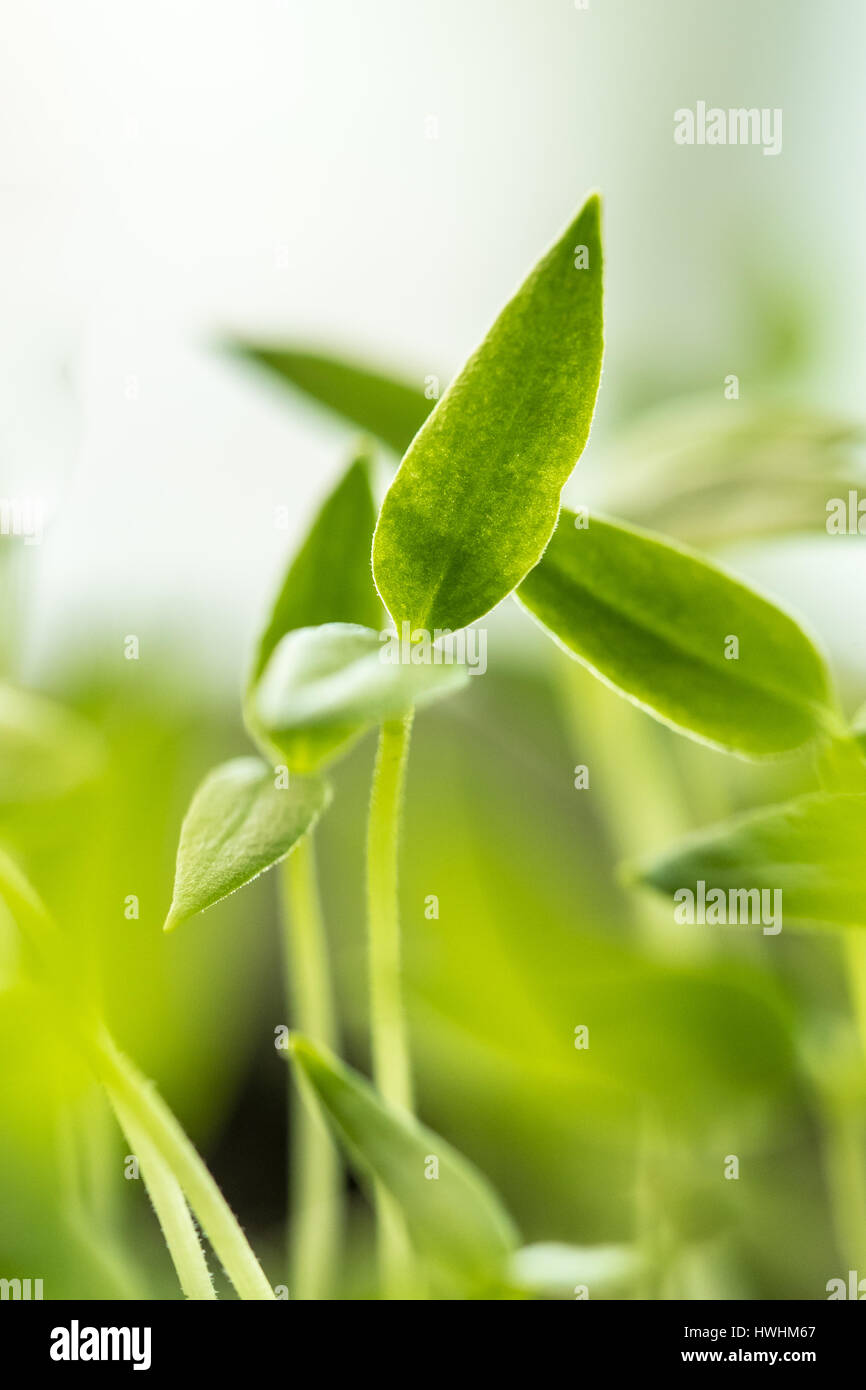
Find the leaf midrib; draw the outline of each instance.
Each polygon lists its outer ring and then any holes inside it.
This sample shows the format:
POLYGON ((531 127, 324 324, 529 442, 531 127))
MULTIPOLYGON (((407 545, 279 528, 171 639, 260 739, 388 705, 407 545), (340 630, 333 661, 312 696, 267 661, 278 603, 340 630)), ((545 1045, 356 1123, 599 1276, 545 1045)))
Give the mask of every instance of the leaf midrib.
MULTIPOLYGON (((701 651, 697 652, 650 621, 637 621, 629 614, 624 615, 608 599, 600 597, 587 586, 568 576, 569 582, 581 593, 587 595, 592 602, 617 618, 645 631, 677 655, 686 657, 715 675, 726 674, 727 668, 701 651)), ((749 675, 743 676, 741 668, 739 679, 745 686, 763 696, 769 696, 795 709, 818 714, 818 723, 825 727, 827 723, 828 706, 813 700, 803 700, 791 695, 786 687, 777 688, 773 684, 758 681, 749 675)), ((561 636, 542 619, 546 628, 562 640, 561 636)))

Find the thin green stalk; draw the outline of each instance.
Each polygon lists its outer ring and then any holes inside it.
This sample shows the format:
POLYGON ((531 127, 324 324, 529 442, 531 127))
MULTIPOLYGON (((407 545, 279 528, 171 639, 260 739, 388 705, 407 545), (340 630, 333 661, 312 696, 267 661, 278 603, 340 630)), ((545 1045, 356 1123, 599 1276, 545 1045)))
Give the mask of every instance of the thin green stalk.
POLYGON ((109 1091, 117 1118, 133 1152, 139 1160, 142 1176, 185 1296, 194 1301, 215 1301, 216 1295, 198 1233, 184 1195, 174 1175, 127 1106, 109 1091))
MULTIPOLYGON (((387 721, 381 729, 373 780, 368 829, 367 866, 371 1046, 374 1078, 384 1100, 408 1110, 412 1110, 412 1089, 406 1016, 402 998, 400 933, 398 898, 398 853, 400 813, 412 722, 411 714, 401 720, 387 721)), ((407 1275, 409 1262, 409 1245, 402 1217, 385 1192, 377 1190, 381 1274, 385 1297, 399 1297, 407 1275)))
POLYGON ((835 1236, 840 1256, 847 1262, 847 1268, 861 1268, 866 1242, 866 1170, 863 1159, 863 1144, 864 1136, 862 1119, 850 1102, 824 1098, 822 1109, 822 1152, 835 1236))
POLYGON ((406 1019, 402 996, 400 935, 398 897, 398 847, 400 812, 412 721, 411 714, 402 720, 388 721, 382 726, 372 787, 368 840, 368 892, 371 1031, 374 1078, 385 1100, 411 1111, 413 1102, 406 1019))
POLYGON ((122 1300, 139 1301, 147 1297, 147 1292, 126 1254, 115 1242, 111 1233, 84 1197, 80 1152, 83 1126, 78 1125, 71 1106, 61 1103, 58 1108, 58 1144, 59 1172, 66 1224, 82 1253, 102 1281, 107 1281, 114 1291, 114 1296, 122 1300))
MULTIPOLYGON (((835 739, 818 750, 817 769, 820 781, 825 790, 837 793, 866 793, 866 762, 856 740, 846 735, 835 739)), ((854 1017, 863 1050, 866 1058, 866 944, 863 928, 849 928, 843 934, 843 956, 854 1017)))
MULTIPOLYGON (((310 1300, 327 1298, 332 1292, 341 1223, 341 1167, 338 1155, 317 1108, 303 1105, 288 1071, 291 1138, 289 1185, 290 1287, 295 1298, 310 1300)), ((318 890, 313 834, 305 836, 281 866, 284 906, 284 949, 287 1000, 291 1001, 293 1026, 335 1052, 339 1051, 335 1009, 326 940, 318 890)))
POLYGON ((84 1042, 92 1063, 116 1110, 123 1110, 157 1152, 181 1187, 240 1298, 246 1300, 273 1300, 275 1296, 243 1232, 210 1173, 169 1108, 147 1080, 118 1048, 106 1030, 102 1029, 92 1040, 84 1042))
POLYGON ((866 934, 862 928, 851 928, 844 932, 844 949, 849 988, 854 1016, 863 1053, 866 1059, 866 934))
MULTIPOLYGON (((847 1095, 837 1096, 818 1078, 818 1088, 822 1111, 824 1164, 837 1242, 841 1254, 848 1259, 851 1268, 856 1268, 866 1241, 866 1160, 864 1156, 864 1128, 861 1104, 847 1095)), ((856 740, 845 734, 820 749, 818 755, 818 773, 822 786, 829 791, 862 793, 866 788, 866 765, 856 740)), ((866 1059, 866 944, 862 928, 849 928, 842 932, 842 952, 854 1020, 863 1054, 866 1059)))

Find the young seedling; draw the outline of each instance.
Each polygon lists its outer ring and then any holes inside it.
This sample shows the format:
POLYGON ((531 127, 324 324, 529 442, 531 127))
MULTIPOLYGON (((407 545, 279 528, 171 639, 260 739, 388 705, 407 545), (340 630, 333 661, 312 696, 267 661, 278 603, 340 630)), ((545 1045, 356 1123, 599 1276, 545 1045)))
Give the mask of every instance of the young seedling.
MULTIPOLYGON (((370 556, 375 510, 370 487, 370 459, 363 453, 355 459, 322 508, 287 573, 254 655, 246 687, 244 714, 248 730, 267 760, 243 758, 213 771, 197 791, 182 827, 173 899, 166 928, 211 906, 273 865, 284 863, 285 941, 288 1010, 295 1022, 332 1048, 338 1045, 336 1010, 318 892, 312 829, 331 794, 321 772, 379 723, 386 731, 410 718, 412 709, 461 688, 466 675, 459 665, 396 665, 385 662, 380 637, 381 608, 371 579, 370 556)), ((332 1144, 319 1119, 295 1107, 290 1168, 291 1287, 299 1298, 326 1298, 333 1290, 340 1225, 340 1175, 332 1144)), ((383 978, 393 979, 392 962, 377 957, 382 932, 371 933, 373 1020, 391 1019, 383 978)), ((379 865, 388 863, 388 843, 375 851, 371 871, 371 922, 387 900, 388 884, 376 880, 379 865)))
MULTIPOLYGON (((396 626, 406 623, 416 639, 429 627, 458 629, 477 620, 511 592, 563 649, 613 688, 666 724, 709 746, 752 759, 775 757, 810 744, 822 748, 826 775, 856 797, 865 769, 833 693, 823 658, 801 626, 765 597, 680 545, 590 511, 559 514, 559 492, 586 442, 601 366, 601 259, 597 201, 592 198, 568 232, 541 263, 410 443, 409 429, 426 407, 416 391, 414 415, 404 386, 370 373, 371 399, 361 398, 362 369, 294 350, 247 346, 247 354, 398 449, 409 447, 379 515, 373 551, 375 582, 396 626)), ((385 1104, 406 1105, 412 1094, 396 982, 396 818, 409 734, 409 721, 389 727, 382 744, 373 806, 384 827, 372 840, 391 855, 377 882, 377 900, 393 904, 375 931, 387 944, 387 1028, 373 1024, 377 1079, 385 1104)), ((810 920, 839 920, 833 873, 822 873, 810 920)), ((808 883, 816 885, 814 844, 790 841, 790 859, 809 853, 808 883)), ((749 877, 749 858, 737 844, 729 850, 735 871, 749 877)), ((822 814, 857 815, 857 803, 821 803, 822 814)), ((670 884, 683 867, 645 871, 648 881, 670 884)), ((853 894, 846 885, 840 894, 852 913, 853 894)), ((861 965, 857 998, 866 1000, 861 965)), ((791 832, 790 816, 783 818, 782 839, 791 832)))
MULTIPOLYGON (((665 892, 699 879, 721 892, 747 881, 783 891, 792 922, 863 928, 852 871, 866 821, 866 761, 837 704, 823 658, 799 624, 762 596, 686 548, 588 509, 560 512, 560 493, 587 441, 602 368, 602 260, 598 199, 592 198, 522 286, 429 417, 414 396, 380 378, 309 355, 251 348, 249 352, 398 447, 409 446, 376 520, 367 457, 356 459, 321 510, 286 577, 254 656, 244 698, 244 719, 261 756, 234 759, 211 772, 196 792, 182 827, 168 928, 206 910, 274 865, 284 865, 287 976, 293 1019, 309 1036, 295 1034, 290 1055, 310 1116, 295 1116, 292 1179, 293 1284, 306 1297, 331 1293, 339 1227, 339 1171, 319 1121, 323 1117, 361 1178, 374 1187, 380 1222, 383 1292, 389 1297, 417 1284, 412 1262, 438 1287, 476 1297, 542 1290, 585 1266, 598 1278, 639 1277, 648 1264, 629 1249, 582 1251, 557 1246, 521 1248, 514 1225, 481 1175, 412 1115, 412 1077, 401 981, 398 870, 400 811, 414 710, 464 688, 467 672, 430 639, 436 631, 459 632, 512 594, 565 652, 652 716, 701 743, 748 758, 774 757, 810 744, 820 748, 826 791, 725 826, 638 870, 641 880, 665 892), (331 794, 323 773, 373 727, 380 730, 368 825, 367 861, 372 1087, 336 1059, 337 1019, 316 884, 312 836, 331 794), (408 656, 395 664, 384 659, 379 595, 398 633, 409 632, 408 656)), ((107 1033, 88 995, 80 993, 60 1009, 66 1035, 93 1067, 142 1162, 145 1179, 185 1293, 201 1300, 214 1295, 190 1207, 243 1299, 274 1296, 225 1201, 177 1122, 107 1033)), ((13 863, 2 860, 0 890, 28 940, 38 979, 56 1000, 70 975, 62 941, 49 915, 13 863)), ((866 975, 859 940, 850 953, 856 1001, 866 1020, 866 975)))

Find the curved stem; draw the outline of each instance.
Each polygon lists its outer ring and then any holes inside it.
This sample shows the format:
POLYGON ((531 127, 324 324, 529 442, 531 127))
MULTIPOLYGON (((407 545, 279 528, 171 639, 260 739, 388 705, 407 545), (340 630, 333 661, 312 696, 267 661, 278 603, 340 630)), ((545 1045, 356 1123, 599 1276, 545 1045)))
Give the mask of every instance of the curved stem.
POLYGON ((182 1189, 240 1298, 247 1300, 273 1300, 275 1296, 242 1230, 210 1173, 171 1111, 148 1081, 117 1047, 107 1030, 102 1029, 85 1045, 97 1074, 107 1090, 115 1108, 126 1112, 172 1173, 182 1189))
MULTIPOLYGON (((288 1069, 291 1140, 289 1187, 290 1237, 290 1286, 295 1298, 310 1300, 327 1298, 332 1290, 341 1221, 341 1164, 332 1140, 317 1110, 302 1104, 293 1085, 292 1072, 288 1069)), ((303 838, 281 867, 284 902, 284 951, 287 999, 291 1001, 293 1026, 334 1052, 339 1051, 333 993, 329 970, 327 946, 318 891, 314 842, 311 834, 303 838)))
POLYGON ((188 1299, 196 1301, 215 1300, 216 1295, 196 1227, 180 1186, 169 1168, 126 1106, 109 1091, 109 1095, 119 1122, 133 1151, 139 1159, 143 1178, 184 1294, 188 1299))
MULTIPOLYGON (((412 716, 382 724, 373 780, 368 829, 367 866, 371 1046, 374 1078, 384 1100, 409 1110, 413 1107, 407 1026, 402 994, 398 886, 398 847, 400 812, 412 721, 412 716)), ((408 1271, 409 1247, 402 1216, 387 1194, 378 1188, 377 1197, 382 1282, 386 1297, 396 1297, 408 1271)))

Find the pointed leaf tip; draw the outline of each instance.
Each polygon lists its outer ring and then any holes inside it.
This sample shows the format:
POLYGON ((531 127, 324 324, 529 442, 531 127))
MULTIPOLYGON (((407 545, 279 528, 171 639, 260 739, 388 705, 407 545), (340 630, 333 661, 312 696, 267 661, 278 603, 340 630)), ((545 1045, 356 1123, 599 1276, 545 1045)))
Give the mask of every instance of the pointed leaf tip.
POLYGON ((598 196, 592 195, 562 237, 541 260, 503 310, 483 342, 451 385, 411 444, 382 506, 374 540, 373 561, 377 588, 397 626, 407 620, 412 628, 458 630, 480 618, 511 592, 541 556, 555 526, 562 488, 585 448, 593 416, 602 363, 602 252, 598 196))
POLYGON ((517 1231, 495 1192, 476 1168, 442 1139, 406 1112, 385 1103, 368 1081, 305 1036, 294 1035, 291 1045, 292 1057, 361 1179, 379 1181, 403 1210, 413 1245, 439 1270, 447 1270, 452 1281, 473 1288, 504 1276, 506 1259, 518 1245, 517 1231), (426 1181, 424 1175, 431 1156, 437 1160, 437 1181, 426 1181))
POLYGON ((164 930, 173 930, 178 924, 215 904, 285 858, 327 807, 331 793, 326 783, 317 777, 288 776, 255 757, 237 758, 212 770, 196 790, 181 829, 173 896, 164 930))

